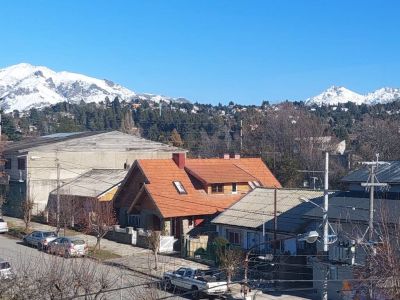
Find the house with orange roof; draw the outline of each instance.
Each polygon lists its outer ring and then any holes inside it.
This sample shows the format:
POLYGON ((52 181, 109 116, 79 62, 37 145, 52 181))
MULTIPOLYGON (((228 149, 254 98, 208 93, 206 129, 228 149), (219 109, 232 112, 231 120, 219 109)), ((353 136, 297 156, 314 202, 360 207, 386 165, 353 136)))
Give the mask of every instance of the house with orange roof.
POLYGON ((185 153, 175 153, 172 159, 141 159, 136 161, 125 178, 114 198, 114 203, 121 226, 129 226, 151 230, 161 230, 167 235, 172 235, 179 238, 184 234, 188 234, 192 229, 207 219, 226 209, 255 187, 281 188, 280 183, 260 158, 241 158, 237 155, 231 157, 225 154, 224 158, 204 159, 187 159, 185 153))

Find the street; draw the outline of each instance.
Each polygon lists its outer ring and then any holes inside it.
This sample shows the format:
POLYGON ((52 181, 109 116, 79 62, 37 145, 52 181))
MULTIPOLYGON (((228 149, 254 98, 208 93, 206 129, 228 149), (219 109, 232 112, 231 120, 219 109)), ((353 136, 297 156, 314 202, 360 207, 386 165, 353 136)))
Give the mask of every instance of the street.
MULTIPOLYGON (((39 275, 41 269, 46 268, 52 272, 51 275, 58 274, 62 276, 69 274, 80 272, 82 277, 87 283, 93 285, 99 283, 107 287, 101 289, 101 299, 156 299, 162 297, 173 296, 169 299, 182 299, 178 297, 156 288, 150 287, 146 284, 156 283, 156 279, 125 269, 106 265, 87 258, 78 258, 66 259, 41 252, 34 248, 23 245, 21 241, 17 239, 13 239, 5 235, 0 235, 0 257, 9 261, 15 273, 25 272, 31 276, 39 275), (89 281, 93 278, 93 284, 89 281), (108 292, 106 290, 113 290, 108 292)), ((83 299, 78 296, 72 299, 83 299)))

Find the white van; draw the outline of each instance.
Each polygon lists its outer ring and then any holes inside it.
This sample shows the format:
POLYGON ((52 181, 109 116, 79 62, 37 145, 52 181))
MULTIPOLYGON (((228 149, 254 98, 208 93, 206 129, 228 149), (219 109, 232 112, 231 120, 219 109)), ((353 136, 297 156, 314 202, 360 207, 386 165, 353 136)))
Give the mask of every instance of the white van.
POLYGON ((4 260, 1 257, 0 260, 0 280, 5 279, 10 279, 12 277, 11 266, 9 262, 4 260))

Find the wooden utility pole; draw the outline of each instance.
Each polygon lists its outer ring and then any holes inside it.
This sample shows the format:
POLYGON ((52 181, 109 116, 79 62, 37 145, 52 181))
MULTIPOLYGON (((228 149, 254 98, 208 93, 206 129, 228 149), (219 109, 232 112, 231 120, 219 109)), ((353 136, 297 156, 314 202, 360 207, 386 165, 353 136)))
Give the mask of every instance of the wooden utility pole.
POLYGON ((240 120, 240 150, 242 153, 243 145, 243 120, 240 120))
POLYGON ((57 228, 56 230, 57 236, 59 236, 60 226, 60 164, 58 158, 56 159, 57 175, 57 203, 56 224, 57 228))

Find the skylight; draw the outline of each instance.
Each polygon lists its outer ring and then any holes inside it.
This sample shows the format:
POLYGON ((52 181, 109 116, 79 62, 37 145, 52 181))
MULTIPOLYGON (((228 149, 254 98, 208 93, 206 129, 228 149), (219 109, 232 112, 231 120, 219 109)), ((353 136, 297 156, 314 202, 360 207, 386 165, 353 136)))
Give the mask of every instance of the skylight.
POLYGON ((187 192, 184 187, 182 183, 179 181, 173 181, 173 183, 179 194, 187 194, 187 192))

